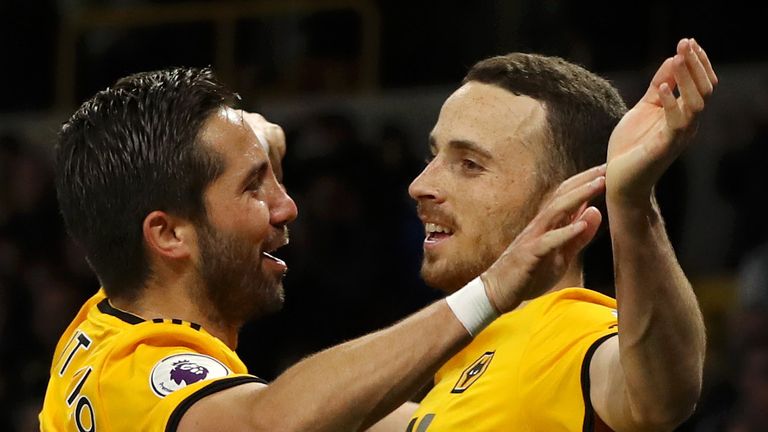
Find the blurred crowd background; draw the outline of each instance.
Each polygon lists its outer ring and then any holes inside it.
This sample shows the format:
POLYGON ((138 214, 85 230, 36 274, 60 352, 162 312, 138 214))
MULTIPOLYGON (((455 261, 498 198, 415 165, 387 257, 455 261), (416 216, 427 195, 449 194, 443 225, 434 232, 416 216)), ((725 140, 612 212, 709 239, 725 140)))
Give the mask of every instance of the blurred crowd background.
MULTIPOLYGON (((440 296, 422 284, 418 275, 423 232, 406 188, 424 165, 427 137, 444 98, 454 90, 470 65, 487 56, 518 50, 561 55, 613 80, 630 106, 642 95, 656 67, 673 52, 678 38, 693 36, 707 49, 722 82, 703 117, 695 145, 674 165, 657 190, 678 255, 697 292, 707 320, 709 341, 704 394, 695 414, 679 431, 767 431, 768 423, 768 231, 764 209, 768 190, 768 57, 763 31, 768 23, 768 6, 762 2, 749 7, 733 1, 568 2, 564 0, 412 1, 358 0, 277 0, 180 2, 155 0, 0 0, 0 405, 0 431, 34 431, 54 346, 81 303, 99 287, 77 246, 67 237, 58 211, 52 181, 52 150, 58 127, 80 103, 125 74, 177 65, 213 66, 221 78, 242 95, 244 108, 257 111, 285 127, 288 142, 284 182, 301 210, 292 228, 292 243, 279 254, 289 262, 284 312, 245 327, 238 352, 253 373, 270 380, 306 354, 392 323, 440 296)), ((587 256, 588 287, 612 294, 610 251, 607 238, 596 242, 587 256)))

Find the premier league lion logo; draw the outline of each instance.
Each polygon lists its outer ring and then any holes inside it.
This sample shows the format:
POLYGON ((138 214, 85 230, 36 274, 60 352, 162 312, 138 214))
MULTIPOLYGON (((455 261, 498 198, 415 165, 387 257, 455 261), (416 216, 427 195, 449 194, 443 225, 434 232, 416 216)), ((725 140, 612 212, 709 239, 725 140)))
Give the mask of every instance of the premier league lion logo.
POLYGON ((210 356, 194 353, 183 353, 168 356, 159 361, 152 369, 150 380, 150 387, 157 396, 164 397, 179 389, 196 383, 205 380, 226 376, 232 372, 221 362, 210 356))
POLYGON ((205 379, 209 372, 206 368, 188 360, 181 360, 173 364, 173 367, 170 373, 170 379, 174 381, 178 386, 183 382, 187 385, 189 385, 199 381, 205 379))

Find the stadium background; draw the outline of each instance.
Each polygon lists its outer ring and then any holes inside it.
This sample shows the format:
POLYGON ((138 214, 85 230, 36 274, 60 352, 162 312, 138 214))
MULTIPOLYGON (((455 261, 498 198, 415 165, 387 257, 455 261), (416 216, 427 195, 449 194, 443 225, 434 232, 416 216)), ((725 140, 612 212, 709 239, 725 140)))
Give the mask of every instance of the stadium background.
MULTIPOLYGON (((238 352, 254 373, 270 380, 304 355, 388 324, 440 297, 417 278, 422 230, 405 189, 423 165, 427 136, 442 103, 475 60, 510 51, 531 51, 559 55, 582 64, 614 81, 630 105, 640 97, 656 67, 683 36, 694 36, 707 49, 722 82, 703 117, 696 144, 675 164, 658 189, 674 245, 704 307, 710 340, 703 398, 694 417, 679 429, 683 431, 737 430, 724 426, 740 418, 768 425, 768 234, 763 210, 768 180, 768 53, 762 33, 768 23, 768 6, 719 1, 569 2, 563 0, 455 1, 432 2, 368 0, 291 0, 179 2, 154 0, 0 0, 0 410, 0 431, 34 431, 54 343, 83 300, 98 287, 76 246, 64 234, 51 183, 51 151, 58 125, 85 99, 128 73, 177 65, 212 66, 223 79, 243 96, 243 106, 283 125, 287 133, 286 184, 301 211, 292 228, 292 244, 279 254, 290 263, 284 312, 244 328, 238 352)), ((587 278, 591 287, 610 293, 610 256, 605 238, 589 254, 587 278)))

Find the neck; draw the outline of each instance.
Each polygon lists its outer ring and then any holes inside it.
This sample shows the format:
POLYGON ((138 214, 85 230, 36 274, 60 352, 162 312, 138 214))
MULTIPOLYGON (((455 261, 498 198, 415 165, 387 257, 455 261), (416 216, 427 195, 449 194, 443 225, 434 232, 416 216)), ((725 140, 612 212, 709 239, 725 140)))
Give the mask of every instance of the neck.
POLYGON ((554 292, 562 289, 574 287, 584 287, 583 268, 580 261, 576 260, 571 264, 566 272, 559 282, 554 285, 550 290, 546 291, 546 293, 554 292))
POLYGON ((179 319, 201 325, 206 331, 223 342, 232 350, 236 349, 238 342, 238 333, 241 325, 227 323, 220 319, 213 318, 211 313, 205 309, 206 304, 195 300, 198 296, 192 291, 199 281, 182 278, 170 282, 152 278, 141 291, 141 295, 136 300, 130 301, 114 298, 110 298, 111 304, 115 307, 145 319, 161 318, 166 319, 179 319))
MULTIPOLYGON (((551 293, 567 288, 580 287, 584 287, 583 276, 583 269, 580 262, 573 262, 562 278, 550 289, 542 293, 541 295, 545 295, 551 293)), ((533 299, 522 302, 519 307, 523 307, 533 299)))

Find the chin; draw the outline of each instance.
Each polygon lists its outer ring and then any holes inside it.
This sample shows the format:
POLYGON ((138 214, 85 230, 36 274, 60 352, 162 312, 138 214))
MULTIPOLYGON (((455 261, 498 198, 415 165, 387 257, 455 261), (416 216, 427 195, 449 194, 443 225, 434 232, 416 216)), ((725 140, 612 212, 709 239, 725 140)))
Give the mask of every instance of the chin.
POLYGON ((259 278, 252 278, 250 282, 244 282, 241 278, 240 283, 234 283, 226 289, 209 288, 208 303, 213 306, 214 316, 221 320, 236 326, 240 326, 249 321, 256 320, 275 313, 282 309, 284 301, 282 281, 272 277, 264 278, 261 274, 259 278))
POLYGON ((443 255, 439 257, 432 254, 425 254, 420 272, 422 278, 428 286, 438 289, 448 294, 452 293, 456 291, 484 272, 495 260, 498 255, 490 254, 485 248, 476 248, 475 255, 455 257, 443 255))
POLYGON ((274 314, 282 310, 284 303, 284 291, 282 282, 277 282, 265 288, 262 292, 253 297, 258 300, 254 305, 253 310, 249 317, 251 320, 260 318, 274 314))
POLYGON ((421 269, 421 276, 427 285, 431 287, 442 291, 447 294, 452 293, 459 289, 474 278, 476 276, 467 276, 455 270, 449 271, 443 266, 437 266, 424 263, 421 269))

